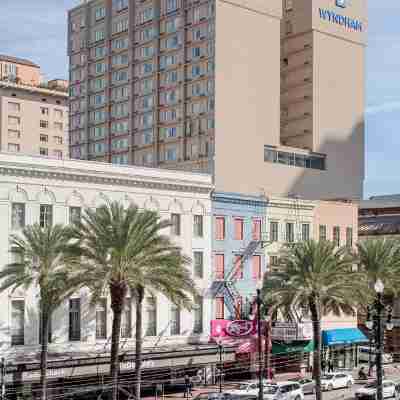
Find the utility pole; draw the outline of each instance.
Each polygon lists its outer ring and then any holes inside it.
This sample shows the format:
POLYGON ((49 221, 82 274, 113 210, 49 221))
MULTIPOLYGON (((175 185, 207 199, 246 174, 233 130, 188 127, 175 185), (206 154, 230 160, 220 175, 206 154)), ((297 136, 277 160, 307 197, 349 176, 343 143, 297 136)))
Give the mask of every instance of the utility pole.
POLYGON ((3 357, 1 360, 1 400, 5 400, 6 398, 6 376, 6 371, 5 360, 3 357))
POLYGON ((377 300, 375 305, 376 309, 376 360, 377 382, 377 400, 383 400, 383 375, 382 364, 383 342, 382 319, 382 312, 385 308, 382 300, 382 293, 377 292, 377 300))
POLYGON ((263 362, 262 351, 262 345, 261 324, 261 289, 257 289, 257 319, 258 341, 258 348, 259 370, 259 394, 258 396, 259 400, 263 400, 263 370, 262 366, 263 362))
MULTIPOLYGON (((373 317, 371 320, 371 312, 369 308, 366 324, 367 328, 373 330, 375 338, 375 351, 376 363, 377 385, 377 389, 376 400, 383 400, 383 370, 382 361, 384 342, 383 337, 384 333, 384 329, 382 326, 382 313, 385 309, 385 306, 383 302, 384 284, 379 278, 374 287, 377 296, 372 309, 373 317)), ((390 308, 385 326, 387 330, 393 330, 392 315, 392 311, 390 308)))

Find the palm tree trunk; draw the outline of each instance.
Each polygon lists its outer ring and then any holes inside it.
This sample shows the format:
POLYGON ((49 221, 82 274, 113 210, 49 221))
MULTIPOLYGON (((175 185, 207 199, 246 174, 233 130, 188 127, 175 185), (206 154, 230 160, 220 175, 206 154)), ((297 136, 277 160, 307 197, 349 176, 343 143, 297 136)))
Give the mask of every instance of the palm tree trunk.
POLYGON ((112 400, 117 400, 118 392, 119 361, 119 350, 121 327, 122 312, 123 312, 127 290, 124 284, 120 284, 122 285, 110 286, 111 300, 111 308, 113 312, 112 334, 111 341, 110 370, 111 381, 112 389, 112 400))
POLYGON ((41 313, 41 337, 42 341, 41 345, 40 368, 40 378, 41 396, 41 400, 46 400, 47 396, 47 366, 48 348, 48 344, 49 326, 50 316, 47 311, 41 313))
POLYGON ((136 400, 140 400, 141 396, 141 378, 142 356, 142 312, 144 296, 144 289, 142 285, 137 288, 136 305, 136 356, 135 367, 136 385, 135 390, 136 400))
POLYGON ((316 400, 322 400, 321 374, 321 356, 322 350, 321 335, 321 331, 320 312, 318 303, 317 298, 314 296, 310 298, 309 304, 313 327, 314 350, 313 357, 313 377, 316 383, 315 389, 316 395, 316 400))

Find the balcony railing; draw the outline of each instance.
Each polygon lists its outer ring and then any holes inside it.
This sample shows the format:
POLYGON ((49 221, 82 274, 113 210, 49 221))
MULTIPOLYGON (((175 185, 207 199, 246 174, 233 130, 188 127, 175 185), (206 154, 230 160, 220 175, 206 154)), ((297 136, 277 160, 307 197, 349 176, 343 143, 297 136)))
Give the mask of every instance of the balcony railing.
POLYGON ((272 328, 272 340, 290 341, 301 340, 312 340, 312 327, 311 323, 296 323, 276 322, 272 328))

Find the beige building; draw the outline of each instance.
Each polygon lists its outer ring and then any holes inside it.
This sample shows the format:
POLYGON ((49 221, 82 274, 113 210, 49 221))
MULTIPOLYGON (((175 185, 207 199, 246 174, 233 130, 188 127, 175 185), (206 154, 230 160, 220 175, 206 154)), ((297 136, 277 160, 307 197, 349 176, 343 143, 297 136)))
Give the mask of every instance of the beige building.
POLYGON ((67 104, 68 96, 67 92, 58 91, 4 81, 0 81, 0 151, 30 155, 39 155, 57 158, 68 158, 68 108, 67 104))
MULTIPOLYGON (((215 176, 217 188, 253 193, 263 188, 266 193, 284 196, 295 194, 307 199, 361 198, 364 176, 364 60, 367 26, 367 2, 363 0, 342 1, 328 0, 284 0, 282 4, 280 67, 280 88, 276 73, 275 56, 280 51, 274 48, 274 34, 264 35, 260 33, 245 48, 250 50, 253 43, 258 44, 246 58, 248 78, 243 74, 231 74, 237 67, 225 68, 224 74, 227 79, 223 92, 225 109, 220 118, 216 115, 216 139, 215 176), (280 116, 272 102, 280 89, 280 116), (252 60, 261 61, 258 57, 263 57, 263 73, 257 73, 258 63, 253 64, 252 60), (230 137, 218 146, 219 137, 224 134, 230 137), (264 157, 260 154, 261 141, 265 147, 264 157), (229 143, 229 151, 218 150, 229 143), (270 78, 268 89, 263 85, 270 78), (258 98, 261 92, 263 99, 258 98)), ((238 36, 242 34, 240 23, 231 29, 238 36)), ((243 41, 238 55, 244 54, 243 41)), ((249 23, 252 29, 261 29, 249 23)), ((237 55, 232 55, 232 64, 237 55)), ((217 99, 219 82, 217 78, 217 99)), ((236 36, 232 43, 237 43, 236 36)))
POLYGON ((69 14, 69 44, 71 89, 70 122, 71 157, 76 158, 213 172, 217 191, 258 194, 262 188, 268 195, 286 196, 293 193, 309 199, 346 198, 361 198, 364 175, 364 57, 367 24, 366 2, 362 0, 206 0, 90 0, 71 10, 69 14))
POLYGON ((0 55, 0 81, 6 81, 18 83, 26 85, 37 86, 40 84, 41 80, 40 70, 40 66, 32 62, 32 61, 15 57, 6 55, 0 55))

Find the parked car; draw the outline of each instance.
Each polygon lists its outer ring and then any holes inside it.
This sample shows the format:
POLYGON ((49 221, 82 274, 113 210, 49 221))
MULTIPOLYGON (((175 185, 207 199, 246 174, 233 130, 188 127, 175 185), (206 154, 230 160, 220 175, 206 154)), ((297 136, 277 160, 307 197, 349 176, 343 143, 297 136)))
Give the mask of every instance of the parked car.
MULTIPOLYGON (((360 346, 359 348, 358 346, 358 357, 360 362, 370 362, 375 363, 376 359, 376 349, 373 347, 364 346, 360 346)), ((393 363, 393 358, 392 354, 388 353, 383 353, 382 356, 382 363, 385 364, 389 364, 393 363)))
POLYGON ((337 372, 335 373, 331 373, 323 375, 321 381, 322 390, 329 391, 336 389, 343 388, 349 388, 354 384, 354 380, 352 376, 348 374, 341 372, 337 372))
MULTIPOLYGON (((377 395, 377 382, 375 381, 364 386, 356 391, 356 399, 363 399, 367 400, 376 399, 377 395)), ((398 392, 396 389, 396 385, 393 381, 385 380, 383 382, 383 398, 398 398, 398 392)))
POLYGON ((295 382, 288 381, 286 382, 281 382, 274 384, 270 384, 266 385, 263 392, 265 396, 263 396, 265 400, 304 400, 304 394, 299 383, 295 382))
MULTIPOLYGON (((224 392, 232 395, 256 395, 257 397, 259 390, 259 382, 255 380, 251 381, 244 382, 239 384, 236 389, 229 390, 224 392)), ((264 385, 271 383, 271 381, 264 381, 263 384, 264 385)))
POLYGON ((258 399, 258 395, 251 395, 245 394, 241 394, 239 395, 230 395, 230 396, 229 400, 256 400, 258 399))
POLYGON ((302 389, 304 394, 314 394, 315 392, 315 382, 313 379, 304 377, 299 377, 297 378, 291 379, 291 381, 299 383, 302 389))
POLYGON ((231 399, 230 395, 226 393, 212 392, 204 392, 206 393, 201 393, 197 395, 192 399, 194 400, 231 400, 231 399))

